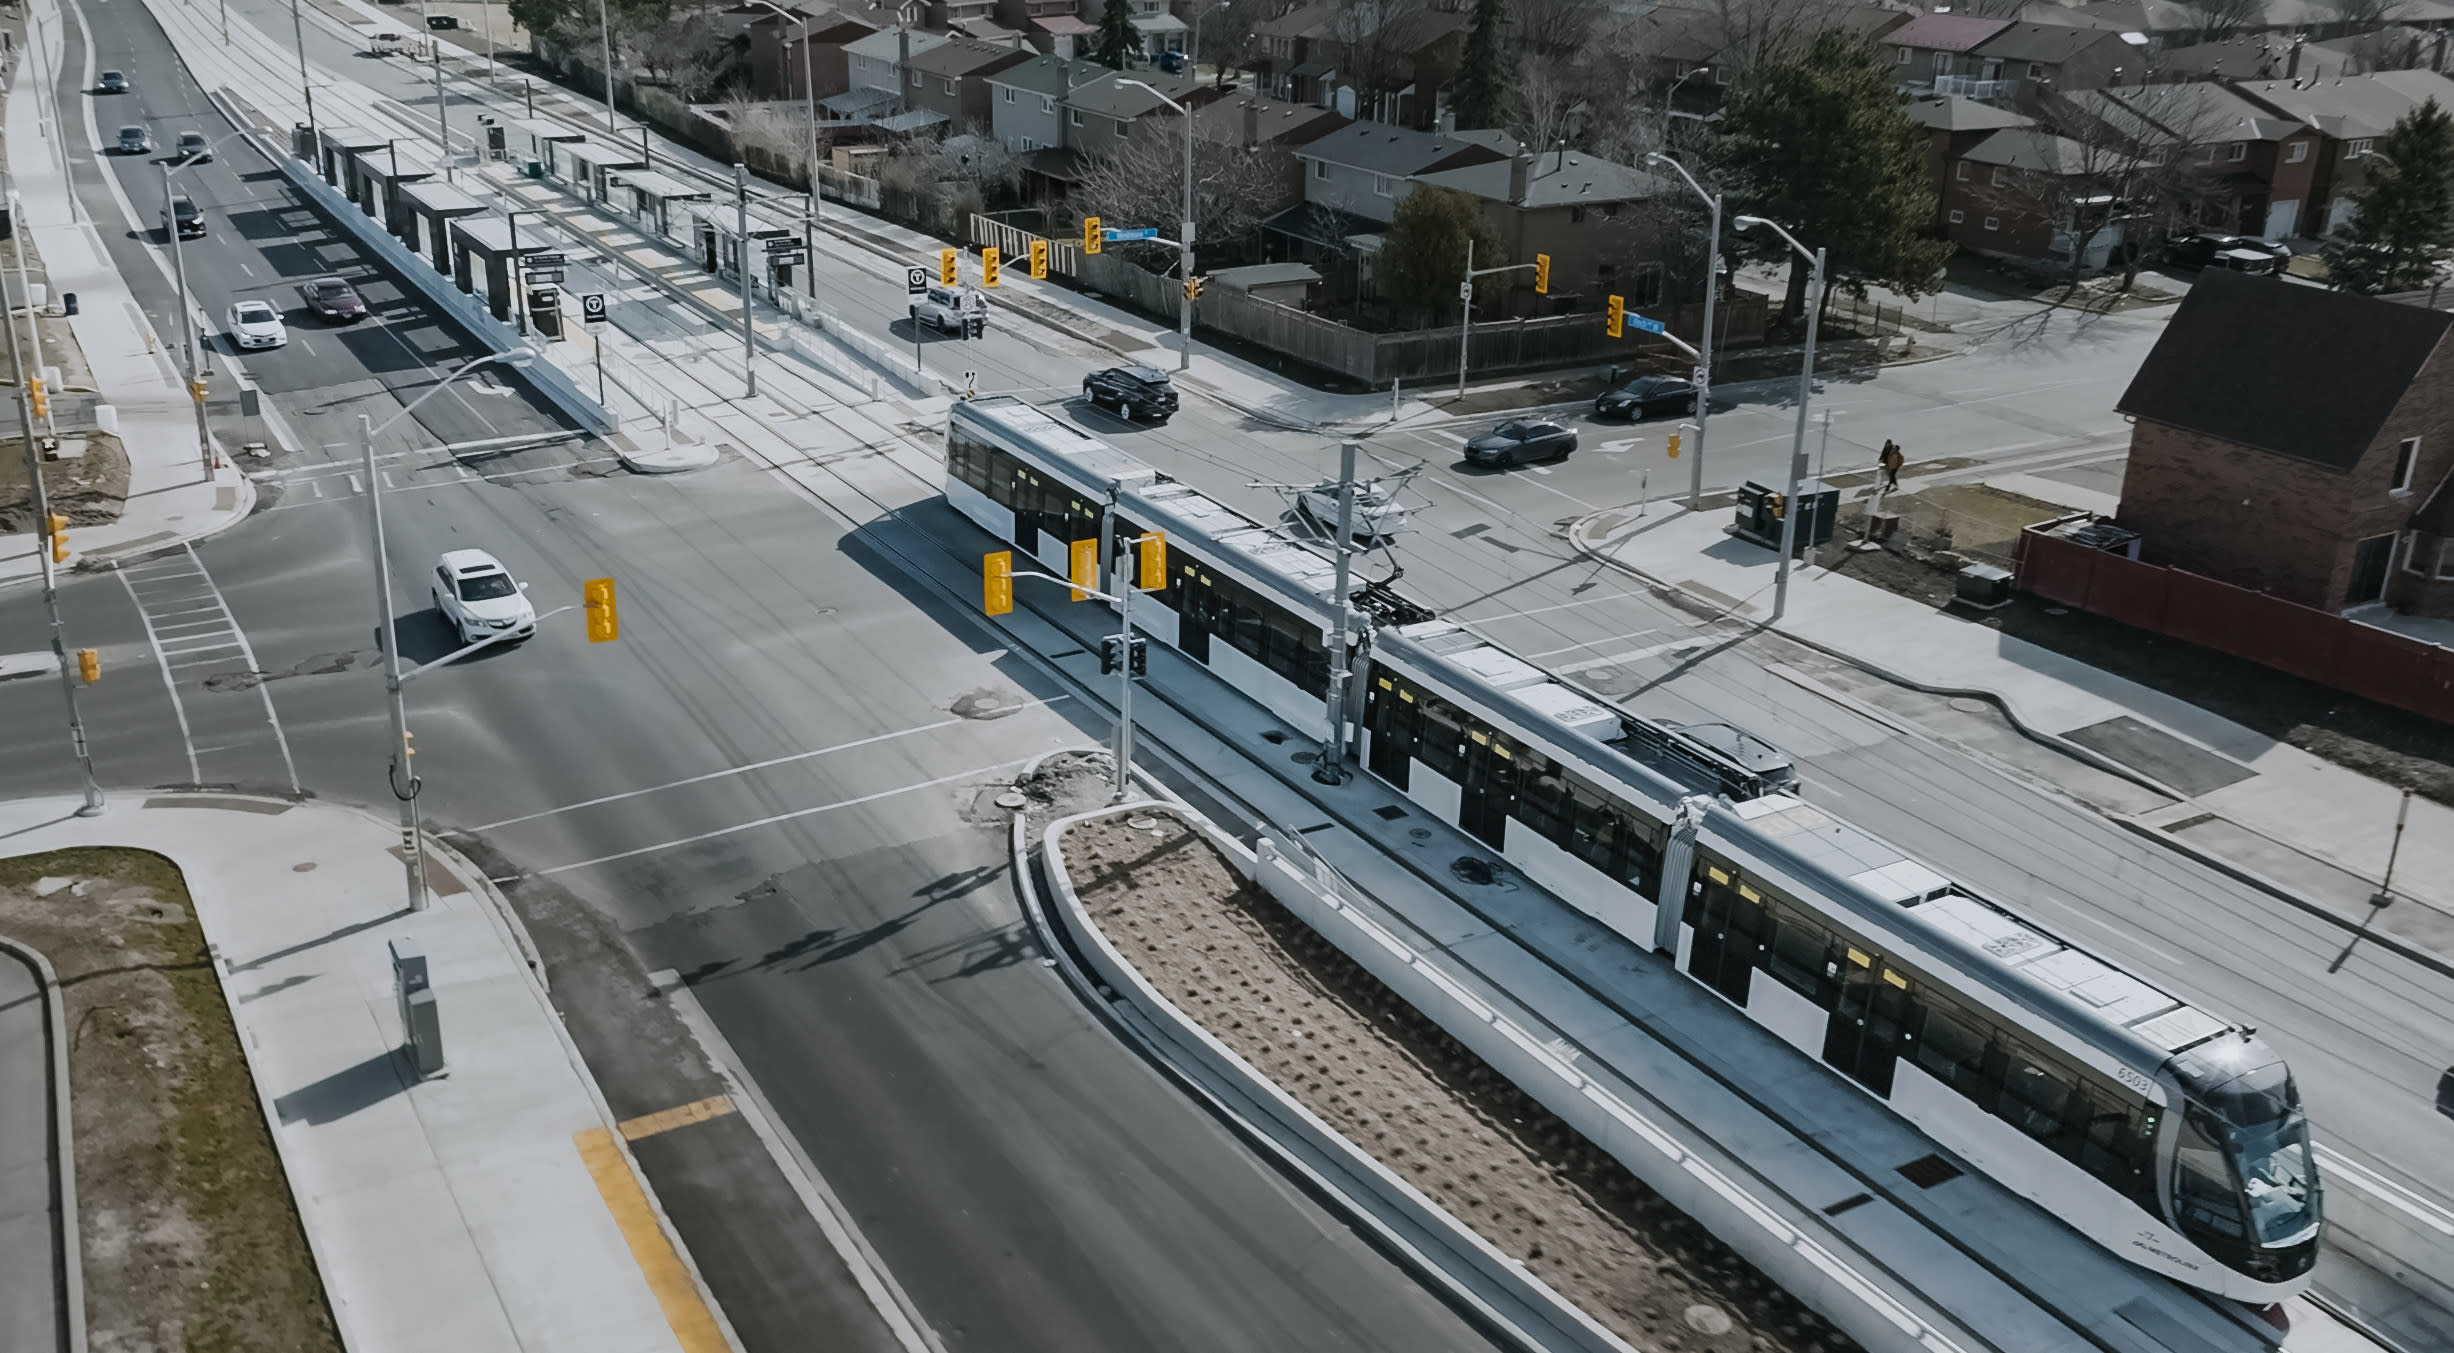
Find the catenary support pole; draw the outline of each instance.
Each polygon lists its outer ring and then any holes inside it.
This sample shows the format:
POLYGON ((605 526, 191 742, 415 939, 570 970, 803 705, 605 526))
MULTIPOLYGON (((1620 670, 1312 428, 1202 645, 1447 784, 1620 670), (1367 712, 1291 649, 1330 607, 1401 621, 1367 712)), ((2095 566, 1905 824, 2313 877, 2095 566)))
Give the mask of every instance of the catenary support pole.
POLYGON ((1466 391, 1472 320, 1472 284, 1474 273, 1474 240, 1469 236, 1464 279, 1460 287, 1461 307, 1461 322, 1457 398, 1462 401, 1466 391))
POLYGON ((1349 650, 1349 607, 1357 443, 1351 440, 1341 443, 1339 501, 1334 542, 1335 574, 1334 603, 1336 620, 1329 656, 1330 668, 1326 710, 1327 733, 1311 774, 1315 782, 1338 785, 1346 780, 1347 710, 1351 657, 1349 650))
POLYGON ((179 296, 178 314, 183 333, 189 397, 194 408, 200 459, 205 474, 210 477, 215 465, 215 456, 211 444, 206 406, 196 388, 202 379, 196 337, 197 324, 191 310, 190 294, 184 262, 184 250, 179 233, 171 166, 165 163, 162 167, 166 234, 170 237, 179 296))
POLYGON ((381 498, 383 483, 377 468, 371 417, 359 415, 363 475, 366 479, 375 568, 379 626, 377 635, 384 666, 391 744, 387 781, 399 804, 401 841, 408 909, 415 912, 425 908, 422 837, 417 800, 421 784, 412 767, 397 632, 381 498))
POLYGON ((743 312, 742 325, 746 395, 753 397, 757 394, 755 333, 752 300, 752 264, 747 212, 748 195, 746 165, 737 161, 734 166, 737 196, 737 263, 740 275, 740 292, 743 312))
POLYGON ((1797 524, 1802 514, 1798 499, 1805 468, 1805 442, 1813 384, 1814 364, 1827 252, 1820 247, 1814 253, 1808 288, 1807 327, 1797 401, 1797 408, 1785 495, 1772 621, 1778 622, 1784 615, 1796 547, 1797 524))

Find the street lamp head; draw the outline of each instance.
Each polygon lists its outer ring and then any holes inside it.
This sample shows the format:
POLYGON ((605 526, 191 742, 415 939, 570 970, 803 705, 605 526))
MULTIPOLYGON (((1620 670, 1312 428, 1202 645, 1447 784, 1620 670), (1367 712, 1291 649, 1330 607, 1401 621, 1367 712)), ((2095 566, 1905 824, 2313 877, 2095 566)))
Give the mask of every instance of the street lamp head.
POLYGON ((1768 221, 1760 217, 1742 214, 1733 218, 1733 225, 1739 229, 1749 229, 1769 225, 1768 221))

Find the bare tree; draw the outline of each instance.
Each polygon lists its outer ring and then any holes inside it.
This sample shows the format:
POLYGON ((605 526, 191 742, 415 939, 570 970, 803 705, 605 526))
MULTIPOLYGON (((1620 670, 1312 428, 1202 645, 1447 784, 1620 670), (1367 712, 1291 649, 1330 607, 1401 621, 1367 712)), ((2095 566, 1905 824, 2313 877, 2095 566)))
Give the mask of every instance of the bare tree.
MULTIPOLYGON (((1181 217, 1185 145, 1184 118, 1145 118, 1118 150, 1091 163, 1072 197, 1082 212, 1119 224, 1159 224, 1168 235, 1181 217)), ((1223 246, 1246 235, 1278 207, 1280 160, 1266 153, 1250 153, 1234 139, 1203 131, 1197 132, 1193 148, 1195 237, 1206 246, 1223 246)))
POLYGON ((655 80, 669 87, 686 100, 696 102, 732 80, 743 60, 742 43, 720 30, 707 10, 666 10, 652 23, 625 37, 625 52, 655 80))
POLYGON ((2077 281, 2078 252, 2102 229, 2123 228, 2128 235, 2121 287, 2132 286, 2146 250, 2178 227, 2201 219, 2206 208, 2222 197, 2213 158, 2223 118, 2213 87, 2190 83, 2167 83, 2115 90, 2089 91, 2048 100, 2041 112, 2039 131, 2057 141, 2061 173, 2052 185, 2032 184, 2027 190, 2069 230, 2075 241, 2072 280, 2077 281))
MULTIPOLYGON (((1545 62, 1578 61, 1592 39, 1604 28, 1610 12, 1603 0, 1513 0, 1509 8, 1514 34, 1527 58, 1545 62)), ((1623 25, 1609 24, 1615 30, 1623 25)))
POLYGON ((2395 21, 2403 8, 2402 0, 2332 0, 2331 6, 2341 16, 2340 22, 2353 32, 2367 32, 2381 28, 2395 21))
POLYGON ((1552 63, 1528 59, 1519 62, 1511 87, 1506 127, 1529 151, 1539 154, 1570 140, 1583 99, 1572 74, 1561 73, 1552 63))
POLYGON ((1356 89, 1359 116, 1374 95, 1397 84, 1409 55, 1394 41, 1406 21, 1428 9, 1423 0, 1336 0, 1325 26, 1340 50, 1339 71, 1356 89))
POLYGON ((2237 35, 2264 19, 2268 0, 2198 0, 2194 7, 2203 17, 2206 25, 2201 31, 2202 41, 2217 41, 2237 35))
POLYGON ((1832 25, 1832 7, 1828 0, 1712 0, 1719 20, 1719 76, 1723 84, 1743 86, 1759 73, 1803 48, 1817 33, 1832 25))

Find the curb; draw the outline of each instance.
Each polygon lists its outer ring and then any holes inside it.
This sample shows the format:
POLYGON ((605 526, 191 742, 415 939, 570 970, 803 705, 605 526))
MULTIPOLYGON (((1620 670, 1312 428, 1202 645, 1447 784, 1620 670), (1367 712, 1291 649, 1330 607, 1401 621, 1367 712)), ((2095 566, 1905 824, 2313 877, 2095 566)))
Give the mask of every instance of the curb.
POLYGON ((699 444, 704 453, 703 457, 694 455, 686 461, 657 459, 672 453, 636 453, 636 448, 628 444, 627 434, 617 434, 607 441, 625 471, 641 475, 668 475, 686 473, 711 467, 720 462, 721 456, 712 442, 699 444))
POLYGON ((67 1021, 58 976, 43 953, 0 935, 0 952, 19 958, 32 968, 43 996, 50 1051, 49 1063, 57 1164, 55 1180, 61 1216, 59 1226, 62 1271, 61 1298, 65 1309, 67 1353, 86 1353, 88 1346, 75 1170, 67 1021))

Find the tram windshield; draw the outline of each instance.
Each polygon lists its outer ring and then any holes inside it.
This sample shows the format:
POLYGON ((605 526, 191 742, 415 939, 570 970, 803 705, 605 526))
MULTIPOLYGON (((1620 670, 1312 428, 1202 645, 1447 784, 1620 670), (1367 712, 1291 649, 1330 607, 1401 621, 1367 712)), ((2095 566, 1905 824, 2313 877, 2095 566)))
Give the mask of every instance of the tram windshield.
POLYGON ((2320 1193, 2304 1114, 2287 1067, 2270 1052, 2245 1039, 2232 1047, 2195 1050, 2183 1077, 2190 1100, 2176 1162, 2175 1198, 2186 1227, 2207 1229, 2262 1246, 2286 1245, 2304 1237, 2319 1224, 2320 1193))

